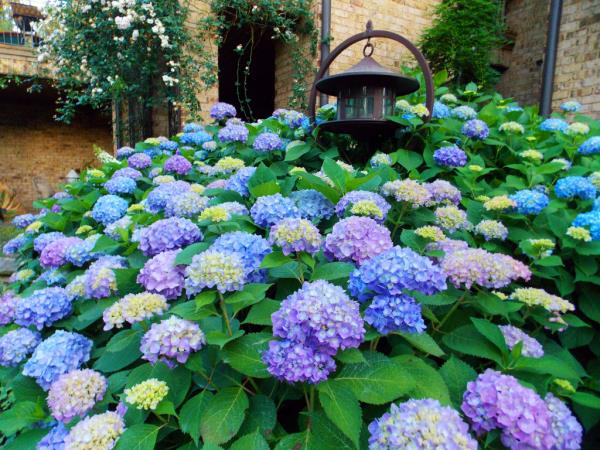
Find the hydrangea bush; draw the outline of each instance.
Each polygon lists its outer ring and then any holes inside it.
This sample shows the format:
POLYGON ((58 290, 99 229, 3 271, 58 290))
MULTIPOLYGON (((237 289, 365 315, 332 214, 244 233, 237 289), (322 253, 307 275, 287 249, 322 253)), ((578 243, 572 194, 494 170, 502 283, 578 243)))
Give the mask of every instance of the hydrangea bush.
MULTIPOLYGON (((548 120, 497 95, 483 95, 473 86, 453 93, 440 86, 433 121, 424 124, 421 94, 399 103, 395 120, 405 128, 402 148, 375 155, 364 167, 342 163, 334 144, 324 150, 313 138, 313 126, 300 112, 280 110, 258 123, 242 123, 227 104, 214 109, 214 123, 188 124, 177 137, 152 139, 119 151, 98 168, 86 171, 60 195, 34 203, 41 211, 13 220, 22 233, 4 247, 4 252, 18 255, 21 266, 0 298, 0 363, 6 410, 0 416, 0 429, 12 449, 356 449, 578 449, 592 440, 600 415, 598 329, 600 227, 598 123, 578 114, 575 104, 548 120)), ((317 120, 326 120, 333 108, 321 110, 317 120)))

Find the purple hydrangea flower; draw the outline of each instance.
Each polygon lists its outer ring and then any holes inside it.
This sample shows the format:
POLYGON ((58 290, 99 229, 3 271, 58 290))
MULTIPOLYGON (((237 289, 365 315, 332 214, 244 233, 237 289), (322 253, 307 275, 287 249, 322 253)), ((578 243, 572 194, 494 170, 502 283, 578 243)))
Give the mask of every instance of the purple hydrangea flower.
POLYGON ((538 215, 549 203, 549 197, 545 193, 532 189, 523 189, 508 197, 516 203, 516 209, 518 213, 529 215, 538 215))
POLYGON ((92 251, 101 235, 99 234, 94 234, 82 241, 68 247, 65 252, 65 260, 78 267, 82 267, 86 263, 100 256, 101 254, 92 251))
POLYGON ((35 450, 64 450, 64 443, 65 439, 69 433, 69 429, 61 422, 58 422, 38 443, 35 450))
POLYGON ((341 261, 349 261, 354 262, 360 265, 367 260, 389 249, 393 246, 389 230, 372 219, 367 217, 362 217, 352 216, 338 222, 334 225, 331 233, 326 236, 324 247, 325 256, 330 259, 335 259, 341 261))
POLYGON ((117 290, 116 280, 116 276, 113 269, 126 268, 125 258, 118 256, 104 256, 99 259, 90 265, 85 274, 84 286, 86 298, 98 299, 108 297, 117 290))
POLYGON ((208 206, 209 198, 192 191, 188 191, 167 199, 164 211, 166 217, 170 217, 174 216, 176 217, 191 218, 196 216, 199 214, 208 206))
POLYGON ((520 385, 517 379, 488 368, 484 373, 480 374, 475 381, 469 382, 463 397, 462 410, 471 423, 474 430, 479 435, 498 428, 501 433, 501 441, 507 448, 519 450, 529 448, 544 449, 551 450, 556 441, 552 434, 551 419, 547 406, 541 398, 532 390, 520 385))
POLYGON ((258 197, 256 201, 250 210, 251 217, 257 225, 266 228, 270 227, 280 221, 287 218, 300 218, 300 212, 292 200, 278 193, 271 195, 258 197))
POLYGON ((352 191, 341 197, 335 207, 336 214, 340 217, 343 217, 349 213, 353 205, 361 201, 368 201, 374 203, 381 212, 383 217, 374 219, 380 223, 384 222, 391 206, 382 196, 376 193, 367 191, 358 190, 356 191, 352 191))
POLYGON ((114 177, 109 180, 103 185, 109 194, 117 195, 120 194, 132 194, 135 190, 137 186, 135 180, 131 178, 125 177, 114 177))
POLYGON ((122 240, 121 234, 118 230, 129 230, 129 228, 133 223, 133 222, 130 216, 125 216, 120 219, 106 226, 104 230, 104 234, 114 240, 122 240))
POLYGON ((180 251, 177 250, 160 253, 147 261, 137 277, 137 282, 143 286, 149 292, 162 295, 169 300, 175 299, 181 295, 184 284, 184 278, 185 266, 175 264, 175 258, 180 251))
POLYGON ((142 338, 141 343, 140 350, 143 354, 142 358, 153 364, 160 360, 168 366, 172 368, 178 363, 184 364, 187 360, 191 353, 199 350, 206 342, 204 334, 196 323, 173 316, 160 322, 152 325, 142 338))
POLYGON ((236 192, 242 196, 247 197, 250 195, 248 187, 248 183, 250 179, 256 172, 256 167, 245 167, 240 169, 229 178, 226 182, 225 188, 236 192))
POLYGON ((309 220, 305 219, 292 218, 290 219, 285 219, 272 226, 269 235, 269 239, 271 243, 281 247, 283 254, 287 255, 298 252, 306 252, 314 255, 320 250, 322 238, 318 229, 309 220))
POLYGON ((438 450, 444 449, 449 450, 477 450, 479 444, 469 433, 469 427, 461 418, 456 410, 450 407, 441 405, 438 400, 430 399, 412 399, 400 404, 392 404, 389 412, 369 424, 369 450, 388 450, 405 449, 438 450))
POLYGON ((52 415, 56 419, 62 422, 67 423, 77 416, 84 417, 94 406, 97 402, 101 401, 106 391, 107 385, 107 381, 105 377, 98 372, 88 369, 74 370, 61 375, 57 380, 53 382, 49 390, 47 398, 48 405, 52 415))
POLYGON ((292 192, 289 197, 293 200, 300 213, 301 217, 312 221, 313 223, 318 224, 321 220, 330 218, 334 212, 334 204, 326 198, 322 193, 312 189, 306 189, 292 192))
POLYGON ((268 350, 263 353, 262 358, 267 367, 269 373, 279 380, 290 383, 305 382, 312 384, 317 384, 327 379, 328 375, 336 369, 336 365, 334 360, 330 355, 316 351, 310 347, 299 343, 286 340, 281 341, 270 341, 268 350))
POLYGON ((84 243, 82 239, 75 237, 65 237, 56 240, 46 245, 40 255, 39 261, 43 267, 57 268, 63 265, 67 262, 66 255, 70 247, 84 243))
POLYGON ((405 294, 400 294, 395 296, 382 295, 378 295, 373 298, 372 302, 365 311, 365 321, 376 329, 380 334, 384 335, 392 332, 421 333, 427 328, 421 313, 421 305, 411 297, 405 294))
POLYGON ((128 146, 124 146, 116 150, 116 155, 117 159, 123 159, 127 158, 136 152, 134 148, 128 146))
POLYGON ((218 135, 219 140, 224 143, 233 142, 238 142, 245 143, 248 138, 249 132, 245 125, 241 124, 232 124, 224 127, 219 130, 218 135))
POLYGON ((150 192, 145 200, 145 205, 147 210, 152 213, 157 213, 164 209, 169 200, 174 197, 183 193, 191 190, 190 184, 184 181, 179 180, 159 185, 150 192))
POLYGON ((589 138, 580 145, 578 149, 578 153, 584 155, 590 155, 600 153, 600 136, 594 136, 589 138))
POLYGON ((92 217, 97 221, 105 225, 107 225, 123 217, 127 213, 128 204, 127 200, 115 195, 104 195, 97 200, 92 210, 92 217))
POLYGON ((228 185, 228 180, 224 179, 218 179, 211 182, 207 185, 206 184, 206 189, 226 189, 228 185))
POLYGON ((130 167, 125 167, 120 169, 119 169, 113 173, 112 178, 126 177, 129 178, 136 180, 142 177, 142 173, 135 169, 130 167))
POLYGON ((363 320, 360 314, 358 303, 350 299, 344 290, 340 287, 323 280, 319 280, 303 284, 302 288, 293 293, 281 302, 280 309, 272 314, 273 330, 273 335, 284 339, 303 344, 321 353, 335 355, 338 350, 358 347, 363 341, 365 332, 363 320))
POLYGON ((184 157, 180 155, 174 155, 165 161, 164 166, 164 172, 173 172, 179 175, 186 175, 192 168, 192 164, 184 157))
POLYGON ((583 429, 581 425, 574 416, 565 403, 556 397, 552 393, 548 393, 545 398, 545 402, 549 412, 551 421, 551 429, 555 442, 553 450, 579 450, 581 446, 583 434, 583 429))
POLYGON ((60 232, 49 232, 41 234, 35 238, 33 242, 33 246, 35 251, 41 254, 47 245, 59 239, 65 238, 64 234, 60 232))
POLYGON ((466 165, 467 161, 467 156, 465 152, 456 145, 447 146, 436 149, 433 155, 435 163, 440 166, 447 167, 462 167, 466 165))
POLYGON ((464 123, 461 129, 461 133, 469 138, 482 140, 487 138, 489 134, 489 129, 487 125, 484 121, 477 119, 471 119, 464 123))
POLYGON ((41 335, 37 331, 33 331, 26 328, 20 328, 12 330, 0 337, 0 366, 11 367, 15 367, 21 363, 28 355, 32 353, 41 341, 41 335))
MULTIPOLYGON (((3 246, 2 251, 5 255, 14 255, 26 244, 29 239, 26 234, 21 233, 15 237, 10 240, 3 246)), ((44 235, 40 235, 39 237, 44 235)), ((63 233, 58 233, 61 234, 63 233)))
POLYGON ((558 180, 555 185, 555 193, 558 198, 570 199, 576 197, 578 197, 583 200, 592 200, 596 198, 597 190, 596 186, 588 178, 580 176, 568 176, 558 180))
POLYGON ((11 323, 14 319, 15 311, 18 298, 12 291, 8 291, 0 296, 0 326, 2 326, 11 323))
POLYGON ((147 256, 153 256, 165 251, 182 248, 188 245, 202 240, 203 236, 198 226, 188 219, 177 217, 173 217, 160 220, 145 228, 141 232, 139 238, 139 249, 147 256))
POLYGON ((518 328, 511 325, 506 325, 502 326, 498 326, 503 335, 508 348, 512 350, 517 343, 522 342, 522 349, 521 354, 524 356, 534 358, 540 358, 545 355, 542 345, 534 338, 530 336, 518 328))
POLYGON ((254 150, 260 153, 268 153, 274 151, 281 150, 283 146, 283 143, 281 139, 277 134, 269 132, 263 132, 257 136, 253 144, 254 150))
POLYGON ((428 206, 436 204, 451 204, 458 205, 461 200, 461 191, 445 180, 437 180, 430 183, 426 183, 424 186, 430 194, 430 199, 428 202, 428 206))
POLYGON ((25 327, 33 325, 40 330, 69 315, 72 311, 72 306, 71 301, 65 289, 58 287, 51 287, 35 291, 30 297, 20 298, 16 305, 15 316, 15 323, 25 327))
POLYGON ((435 264, 428 258, 420 255, 410 249, 396 246, 368 260, 351 274, 348 287, 351 294, 361 301, 367 300, 375 295, 384 295, 395 296, 403 294, 405 290, 415 290, 427 295, 435 294, 446 289, 446 275, 440 267, 435 264))
POLYGON ((144 169, 152 165, 152 158, 144 153, 136 153, 128 158, 128 163, 129 167, 139 170, 144 169))
POLYGON ((76 369, 89 360, 92 347, 92 341, 79 334, 61 330, 57 330, 49 337, 40 343, 35 350, 31 358, 28 360, 23 369, 23 375, 36 378, 37 383, 45 390, 48 390, 53 382, 61 375, 76 369))
POLYGON ((223 102, 217 102, 211 106, 210 111, 210 117, 211 117, 217 120, 221 120, 226 118, 235 117, 237 112, 236 113, 236 109, 233 105, 223 102))
POLYGON ((12 219, 12 224, 17 228, 23 229, 25 228, 38 219, 38 216, 33 214, 24 214, 16 216, 12 219))

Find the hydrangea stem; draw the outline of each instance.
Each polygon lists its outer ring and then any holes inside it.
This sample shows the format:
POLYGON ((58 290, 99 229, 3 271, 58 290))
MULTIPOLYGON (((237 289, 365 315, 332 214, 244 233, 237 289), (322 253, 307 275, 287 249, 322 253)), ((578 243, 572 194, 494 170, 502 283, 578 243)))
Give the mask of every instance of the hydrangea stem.
POLYGON ((233 334, 231 326, 229 319, 227 310, 225 302, 223 295, 219 291, 220 306, 222 310, 223 316, 228 332, 229 336, 232 336, 233 334))

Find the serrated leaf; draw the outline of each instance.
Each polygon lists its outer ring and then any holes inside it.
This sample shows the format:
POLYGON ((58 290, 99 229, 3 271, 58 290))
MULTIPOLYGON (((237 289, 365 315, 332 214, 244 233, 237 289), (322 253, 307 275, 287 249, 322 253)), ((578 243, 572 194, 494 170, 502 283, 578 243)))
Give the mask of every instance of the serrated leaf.
POLYGON ((600 409, 600 397, 586 392, 577 392, 570 397, 573 402, 586 407, 596 409, 600 409))
POLYGON ((358 363, 362 363, 366 362, 365 358, 360 350, 355 348, 349 348, 342 351, 338 351, 336 355, 335 354, 335 359, 342 362, 347 364, 358 363))
POLYGON ((401 149, 392 154, 396 156, 397 162, 405 168, 409 172, 414 169, 420 166, 423 162, 423 158, 417 153, 405 149, 401 149))
POLYGON ((439 357, 444 355, 445 353, 430 335, 424 332, 422 333, 397 333, 401 336, 406 340, 413 346, 418 349, 428 354, 439 357))
POLYGON ((156 441, 160 429, 158 426, 149 424, 136 424, 132 426, 128 426, 123 434, 118 438, 115 450, 154 450, 156 441))
POLYGON ((222 352, 224 361, 236 370, 248 376, 258 378, 268 378, 269 374, 262 360, 261 355, 268 347, 268 343, 272 338, 271 333, 250 333, 226 345, 222 352))
POLYGON ((439 370, 440 374, 445 381, 449 391, 450 397, 455 407, 459 407, 462 402, 463 394, 466 388, 467 382, 474 380, 477 376, 477 372, 470 366, 454 355, 452 355, 449 360, 445 362, 439 370))
POLYGON ((343 193, 345 192, 345 186, 346 174, 345 170, 341 168, 338 164, 331 159, 328 158, 324 160, 322 168, 324 173, 329 177, 336 187, 343 193))
POLYGON ((277 413, 276 406, 272 399, 264 395, 258 394, 250 397, 250 404, 246 418, 242 426, 239 431, 240 434, 247 434, 256 429, 260 430, 264 436, 269 437, 276 425, 277 419, 277 413))
POLYGON ((204 391, 190 399, 184 404, 180 411, 179 418, 179 423, 182 431, 190 435, 197 446, 200 435, 200 419, 201 415, 212 395, 210 392, 204 391))
POLYGON ((243 323, 247 323, 259 325, 271 325, 271 315, 275 312, 280 308, 280 302, 274 300, 268 299, 264 299, 259 303, 252 306, 246 318, 243 323))
POLYGON ((141 336, 141 332, 131 332, 134 330, 125 330, 114 335, 108 343, 107 347, 98 360, 94 363, 94 368, 103 372, 115 372, 127 366, 140 358, 141 354, 139 348, 141 336), (108 347, 114 345, 114 351, 108 351, 108 347))
POLYGON ((261 263, 260 268, 266 269, 270 268, 274 268, 282 266, 293 261, 289 256, 285 256, 281 251, 273 251, 265 256, 261 263))
POLYGON ((502 333, 498 327, 494 324, 487 320, 473 317, 471 320, 478 331, 483 336, 491 342, 502 352, 507 352, 506 342, 502 333))
POLYGON ((488 340, 482 339, 480 334, 473 325, 466 325, 456 329, 442 338, 442 342, 451 349, 471 356, 475 356, 481 358, 493 360, 499 364, 501 363, 501 355, 498 349, 494 346, 488 340))
POLYGON ((544 357, 538 358, 521 357, 515 364, 515 370, 519 370, 541 374, 549 374, 558 378, 575 379, 579 379, 577 372, 559 358, 553 355, 546 354, 544 357))
POLYGON ((192 244, 186 247, 178 253, 175 259, 175 265, 187 265, 191 264, 193 256, 206 250, 209 246, 207 243, 201 242, 199 243, 192 244))
POLYGON ((311 146, 303 141, 292 141, 287 145, 284 161, 294 161, 298 159, 302 156, 311 150, 311 146))
POLYGON ((447 405, 451 404, 449 391, 444 380, 434 367, 432 367, 419 358, 413 355, 401 355, 392 359, 400 364, 404 369, 408 371, 417 382, 409 394, 411 398, 430 398, 437 399, 441 403, 447 405))
POLYGON ((246 435, 239 439, 234 442, 228 450, 269 450, 270 448, 265 438, 261 435, 258 430, 253 433, 246 435))
POLYGON ((245 413, 249 405, 248 399, 243 389, 230 387, 232 388, 225 388, 210 399, 201 415, 200 423, 200 427, 202 438, 207 442, 218 444, 226 443, 234 437, 241 426, 244 419, 245 413))
POLYGON ((319 398, 320 402, 327 416, 354 444, 357 448, 362 425, 362 412, 358 400, 351 390, 338 383, 328 382, 318 384, 319 398))
POLYGON ((10 409, 0 414, 0 431, 7 436, 11 436, 25 427, 44 419, 45 415, 44 412, 39 404, 29 401, 15 403, 10 409))
POLYGON ((311 281, 320 279, 327 280, 334 280, 347 278, 355 269, 355 267, 353 264, 341 262, 333 262, 331 263, 327 263, 316 267, 311 277, 311 281))

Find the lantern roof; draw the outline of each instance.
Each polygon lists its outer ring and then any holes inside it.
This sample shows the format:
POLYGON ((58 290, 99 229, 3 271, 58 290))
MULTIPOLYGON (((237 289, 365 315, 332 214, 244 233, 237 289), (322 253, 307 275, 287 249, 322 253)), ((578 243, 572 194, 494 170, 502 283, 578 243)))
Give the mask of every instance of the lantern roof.
POLYGON ((317 82, 316 87, 319 91, 332 96, 337 96, 340 89, 366 86, 389 87, 394 89, 396 96, 407 95, 419 89, 419 83, 416 79, 400 75, 394 71, 384 67, 375 60, 369 54, 359 62, 349 69, 341 73, 325 77, 317 82))

